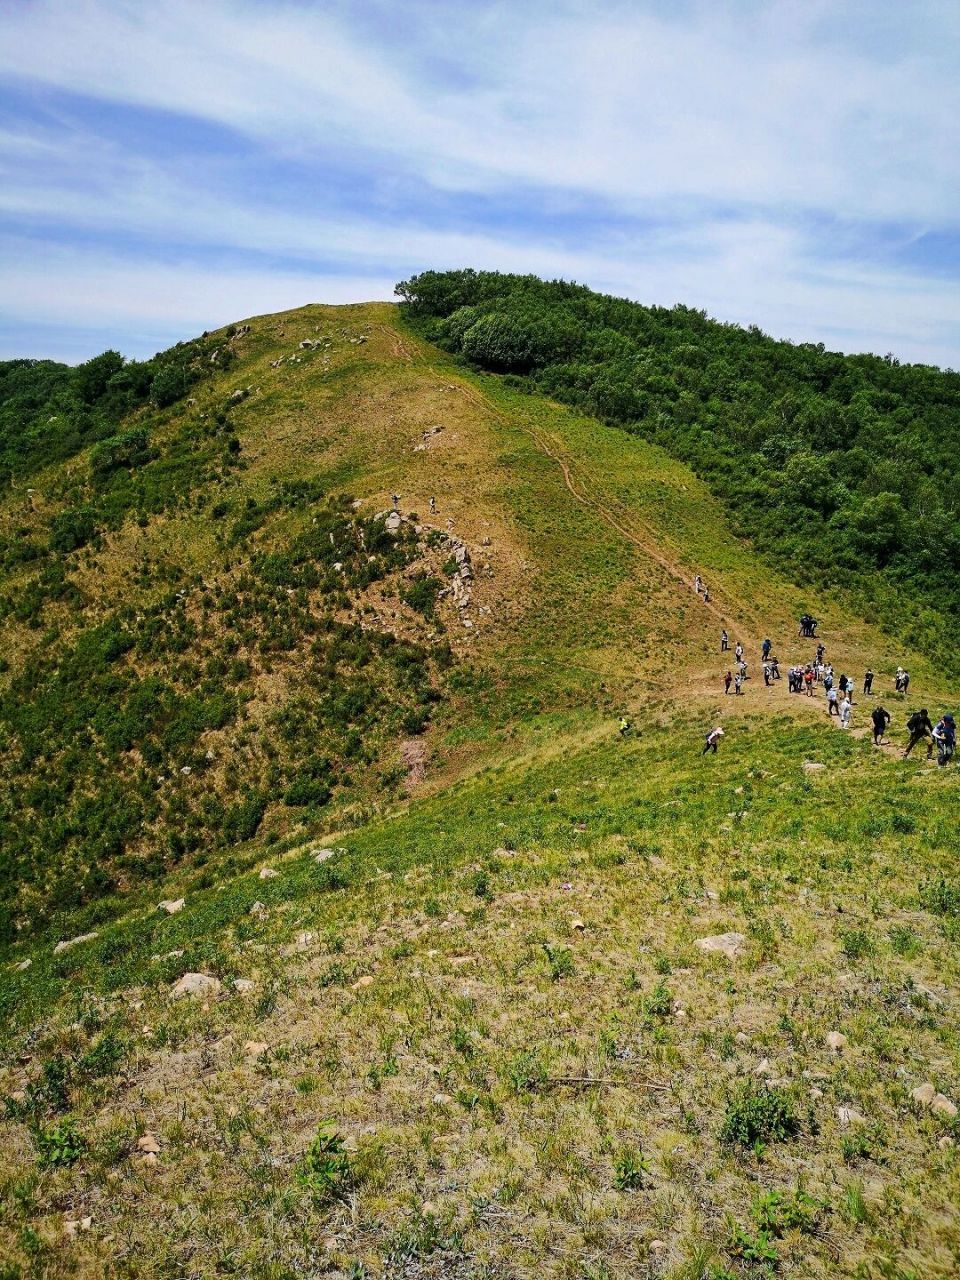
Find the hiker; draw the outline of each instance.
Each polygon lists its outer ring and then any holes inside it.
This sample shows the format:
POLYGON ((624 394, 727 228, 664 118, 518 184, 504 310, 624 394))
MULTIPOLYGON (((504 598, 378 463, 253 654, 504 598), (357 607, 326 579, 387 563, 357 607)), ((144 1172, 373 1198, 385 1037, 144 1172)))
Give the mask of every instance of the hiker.
POLYGON ((919 712, 915 712, 907 719, 906 726, 910 734, 910 738, 903 754, 904 760, 909 756, 914 746, 925 739, 929 739, 927 743, 927 759, 932 759, 933 743, 932 737, 933 727, 926 708, 922 708, 919 712))
POLYGON ((779 667, 779 663, 777 657, 772 657, 770 662, 771 670, 771 678, 777 680, 781 679, 781 675, 779 667))
POLYGON ((771 683, 771 664, 766 660, 763 664, 763 673, 765 686, 769 687, 771 683))
POLYGON ((701 575, 697 574, 694 581, 695 590, 698 595, 701 593, 703 585, 701 575))
POLYGON ((738 674, 741 680, 747 679, 747 664, 742 657, 741 657, 737 663, 738 674))
POLYGON ((872 685, 874 677, 874 674, 872 670, 868 668, 864 675, 863 690, 863 695, 868 695, 872 693, 872 685))
POLYGON ((946 714, 940 720, 932 732, 932 737, 937 746, 938 754, 938 766, 944 766, 948 764, 954 753, 956 738, 956 730, 953 715, 946 714))
POLYGON ((762 643, 761 650, 762 648, 762 658, 764 662, 768 659, 772 648, 772 644, 769 638, 765 638, 762 643))
POLYGON ((744 650, 743 649, 742 643, 738 641, 736 645, 734 650, 736 662, 740 662, 742 659, 744 650))
POLYGON ((895 676, 895 691, 899 693, 906 693, 909 683, 909 675, 906 670, 898 666, 895 676))
POLYGON ((813 674, 812 669, 808 666, 805 671, 803 678, 807 695, 811 697, 814 696, 813 681, 813 674))
POLYGON ((396 494, 392 494, 392 504, 394 510, 399 510, 400 499, 400 495, 396 494))
POLYGON ((716 727, 707 734, 705 738, 705 744, 700 755, 705 755, 711 750, 716 754, 719 739, 724 736, 724 730, 720 727, 716 727))
POLYGON ((873 741, 875 746, 881 746, 884 732, 887 726, 891 721, 891 716, 883 707, 879 705, 873 709, 871 715, 873 726, 873 741))
POLYGON ((816 650, 816 656, 815 660, 817 664, 822 664, 825 653, 825 647, 822 642, 818 642, 816 650))
POLYGON ((721 632, 721 652, 727 652, 729 648, 728 637, 728 631, 724 628, 721 632))
POLYGON ((435 515, 437 510, 436 505, 436 500, 435 496, 431 496, 429 500, 429 510, 431 515, 435 515))
POLYGON ((844 695, 848 692, 849 686, 849 679, 845 674, 841 674, 838 683, 839 694, 844 695))
POLYGON ((703 597, 704 603, 710 603, 710 594, 708 586, 704 586, 703 597))
POLYGON ((730 687, 733 680, 732 673, 729 669, 724 677, 725 694, 729 695, 730 691, 730 687))
POLYGON ((842 729, 848 729, 849 727, 851 712, 851 703, 848 693, 840 704, 839 712, 842 729))
POLYGON ((902 677, 902 691, 905 695, 908 690, 910 681, 910 676, 909 672, 905 670, 902 677))
POLYGON ((742 695, 742 688, 743 676, 739 669, 735 677, 734 682, 735 695, 742 695))
POLYGON ((828 709, 828 715, 839 714, 838 694, 836 690, 831 687, 826 694, 828 709))
POLYGON ((623 737, 627 736, 631 727, 629 719, 625 716, 621 716, 619 721, 618 730, 620 736, 623 737))

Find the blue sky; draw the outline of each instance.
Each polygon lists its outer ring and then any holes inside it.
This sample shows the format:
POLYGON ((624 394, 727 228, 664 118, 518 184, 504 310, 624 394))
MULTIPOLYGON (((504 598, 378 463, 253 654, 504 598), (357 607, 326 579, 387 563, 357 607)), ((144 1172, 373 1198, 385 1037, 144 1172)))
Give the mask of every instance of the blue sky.
POLYGON ((394 282, 419 270, 466 265, 560 276, 648 303, 683 303, 780 336, 960 368, 960 5, 944 2, 691 2, 384 0, 260 0, 0 0, 0 354, 83 359, 110 345, 138 357, 225 322, 309 302, 390 298, 394 282))

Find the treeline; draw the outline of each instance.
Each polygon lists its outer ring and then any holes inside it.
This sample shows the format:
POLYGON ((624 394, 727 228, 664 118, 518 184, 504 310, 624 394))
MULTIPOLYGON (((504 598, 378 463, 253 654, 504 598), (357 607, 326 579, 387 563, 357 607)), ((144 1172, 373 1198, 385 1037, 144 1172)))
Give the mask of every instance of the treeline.
POLYGON ((893 356, 842 355, 817 344, 776 341, 755 328, 720 323, 689 307, 648 307, 559 280, 464 270, 423 273, 397 285, 407 319, 427 337, 483 369, 505 375, 657 443, 690 465, 728 505, 735 527, 803 584, 850 589, 867 614, 895 630, 907 642, 948 659, 947 638, 960 619, 960 525, 955 492, 960 465, 960 374, 924 365, 901 365, 893 356))
MULTIPOLYGON (((191 387, 209 373, 226 368, 234 358, 228 335, 184 342, 145 361, 130 361, 111 349, 75 367, 47 360, 19 359, 0 362, 0 487, 32 474, 43 466, 68 459, 95 441, 108 441, 124 418, 144 405, 163 409, 185 396, 191 387)), ((110 458, 110 447, 103 451, 103 459, 110 458)))

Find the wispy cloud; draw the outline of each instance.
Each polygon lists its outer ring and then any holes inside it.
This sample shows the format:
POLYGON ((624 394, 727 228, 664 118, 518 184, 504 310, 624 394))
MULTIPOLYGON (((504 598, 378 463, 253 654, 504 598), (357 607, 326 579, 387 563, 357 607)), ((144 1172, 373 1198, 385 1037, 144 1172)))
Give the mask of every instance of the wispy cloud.
POLYGON ((5 11, 0 42, 0 238, 0 302, 9 319, 0 341, 9 351, 18 322, 32 334, 83 325, 74 301, 126 350, 139 351, 170 325, 194 327, 323 296, 382 296, 394 279, 424 267, 468 264, 563 275, 650 302, 683 302, 783 335, 958 364, 959 162, 958 14, 940 3, 916 4, 898 22, 870 15, 875 6, 766 4, 486 3, 391 5, 252 4, 210 0, 146 6, 126 0, 39 0, 5 11))

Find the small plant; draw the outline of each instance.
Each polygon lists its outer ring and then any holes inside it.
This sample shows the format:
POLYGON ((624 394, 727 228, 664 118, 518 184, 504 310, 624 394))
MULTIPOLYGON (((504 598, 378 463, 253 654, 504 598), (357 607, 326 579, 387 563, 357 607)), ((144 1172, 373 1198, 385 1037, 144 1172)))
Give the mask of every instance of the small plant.
POLYGON ((513 1091, 518 1094, 533 1092, 542 1087, 547 1079, 547 1070, 539 1057, 534 1051, 522 1051, 507 1066, 507 1077, 513 1091))
POLYGON ((942 875, 937 879, 922 883, 918 894, 920 906, 931 913, 946 916, 960 916, 960 883, 948 882, 942 875))
POLYGON ((667 1018, 673 1011, 673 997, 666 984, 660 981, 643 1003, 643 1011, 649 1018, 667 1018))
POLYGON ((39 1129, 34 1132, 34 1140, 37 1150, 37 1163, 42 1168, 68 1167, 72 1165, 84 1154, 87 1144, 72 1120, 65 1120, 47 1129, 39 1129))
POLYGON ((889 932, 889 939, 891 947, 896 954, 904 958, 915 958, 922 950, 922 940, 914 930, 906 926, 893 926, 889 932))
POLYGON ((800 1130, 792 1096, 784 1089, 759 1087, 751 1082, 741 1086, 728 1103, 724 1119, 719 1132, 720 1141, 727 1144, 736 1144, 747 1147, 773 1140, 783 1141, 795 1135, 800 1130))
POLYGON ((642 1186, 644 1177, 650 1173, 650 1164, 639 1150, 625 1149, 616 1160, 614 1167, 614 1186, 621 1191, 635 1190, 642 1186))
POLYGON ((762 1266, 776 1266, 780 1260, 775 1246, 767 1234, 762 1230, 751 1236, 739 1223, 731 1222, 727 1246, 728 1251, 732 1256, 742 1259, 745 1263, 762 1266))
POLYGON ((873 954, 875 949, 873 941, 869 934, 861 928, 842 932, 840 936, 841 949, 849 960, 857 960, 873 954))
POLYGON ((870 1211, 864 1196, 864 1186, 862 1180, 856 1180, 849 1183, 845 1189, 842 1209, 845 1215, 851 1222, 860 1225, 866 1224, 870 1218, 870 1211))
POLYGON ((808 1233, 813 1231, 819 1209, 818 1203, 798 1186, 791 1194, 776 1188, 761 1195, 752 1205, 752 1214, 759 1230, 771 1236, 779 1236, 789 1229, 808 1233))
POLYGON ((320 1127, 297 1170, 297 1179, 301 1185, 308 1189, 316 1201, 325 1202, 343 1197, 353 1184, 354 1180, 350 1159, 341 1135, 330 1127, 330 1121, 320 1127))
POLYGON ((574 969, 572 952, 570 948, 555 944, 545 943, 543 948, 547 958, 551 981, 556 982, 572 975, 574 969))

